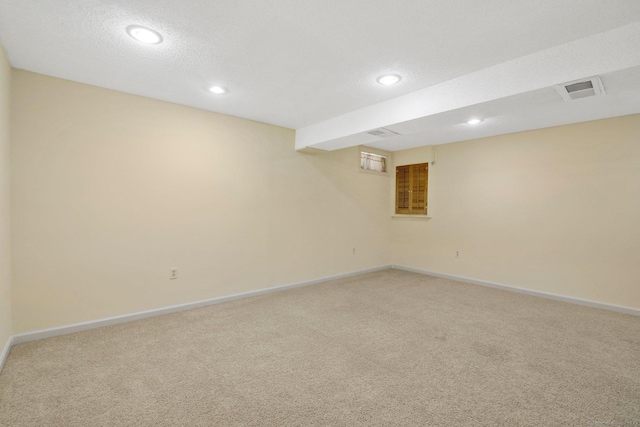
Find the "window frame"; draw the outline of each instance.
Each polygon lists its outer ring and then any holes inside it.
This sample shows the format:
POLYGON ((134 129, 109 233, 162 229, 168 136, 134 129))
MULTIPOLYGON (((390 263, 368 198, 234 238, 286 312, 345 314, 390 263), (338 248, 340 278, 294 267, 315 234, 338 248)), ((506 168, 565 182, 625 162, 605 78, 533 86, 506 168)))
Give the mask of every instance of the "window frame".
POLYGON ((357 153, 357 168, 360 173, 364 173, 390 177, 392 173, 388 172, 393 168, 392 157, 390 152, 388 152, 370 147, 364 146, 359 146, 357 153), (386 171, 382 172, 373 170, 363 169, 361 165, 362 152, 372 154, 384 157, 385 161, 386 171))
POLYGON ((429 177, 429 162, 395 166, 395 177, 396 183, 395 187, 394 210, 394 215, 419 216, 424 216, 428 215, 429 177), (420 190, 421 180, 420 173, 424 168, 424 190, 420 190), (407 201, 407 206, 399 202, 401 195, 403 200, 407 201), (424 191, 423 204, 421 202, 420 192, 424 191), (404 176, 403 182, 399 173, 402 168, 404 176), (416 184, 418 188, 416 192, 415 188, 416 184), (418 208, 414 207, 417 202, 418 208), (417 201, 413 198, 415 194, 417 201))

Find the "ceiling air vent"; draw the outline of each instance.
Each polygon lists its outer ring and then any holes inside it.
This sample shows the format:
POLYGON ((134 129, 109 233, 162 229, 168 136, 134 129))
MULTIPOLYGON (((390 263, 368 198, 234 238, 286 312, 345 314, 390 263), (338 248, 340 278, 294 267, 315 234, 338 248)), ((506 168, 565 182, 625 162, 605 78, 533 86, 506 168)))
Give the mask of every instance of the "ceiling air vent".
POLYGON ((604 86, 600 77, 595 75, 594 77, 582 79, 554 86, 555 89, 566 102, 570 102, 579 99, 594 96, 601 96, 605 94, 604 86))
POLYGON ((394 137, 400 135, 399 133, 390 130, 385 128, 379 128, 372 130, 365 133, 381 138, 387 138, 394 137))

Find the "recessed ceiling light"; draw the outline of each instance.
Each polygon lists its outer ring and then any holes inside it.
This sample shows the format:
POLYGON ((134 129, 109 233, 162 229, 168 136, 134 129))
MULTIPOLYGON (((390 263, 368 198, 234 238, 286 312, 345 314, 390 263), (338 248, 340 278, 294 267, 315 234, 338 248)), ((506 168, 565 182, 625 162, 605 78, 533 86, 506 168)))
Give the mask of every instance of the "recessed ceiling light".
POLYGON ((377 82, 383 85, 392 85, 398 83, 401 79, 402 78, 398 75, 394 74, 389 74, 391 75, 384 75, 377 78, 377 82))
POLYGON ((209 91, 215 94, 223 94, 227 92, 228 91, 224 88, 219 86, 214 86, 210 88, 209 87, 209 91))
POLYGON ((130 25, 126 30, 129 35, 133 38, 141 42, 149 44, 160 44, 163 40, 162 36, 157 32, 148 28, 136 25, 130 25))
POLYGON ((467 124, 473 125, 481 123, 483 121, 480 119, 472 119, 468 121, 467 124))

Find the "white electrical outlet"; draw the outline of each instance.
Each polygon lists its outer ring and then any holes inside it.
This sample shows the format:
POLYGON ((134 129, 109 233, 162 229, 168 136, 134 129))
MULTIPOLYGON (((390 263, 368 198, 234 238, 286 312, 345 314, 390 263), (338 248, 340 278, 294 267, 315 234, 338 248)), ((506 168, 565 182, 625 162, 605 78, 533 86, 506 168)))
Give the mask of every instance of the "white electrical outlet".
POLYGON ((455 257, 458 258, 460 257, 460 253, 457 249, 455 252, 455 257))
POLYGON ((176 279, 178 278, 177 273, 178 275, 178 271, 177 268, 171 268, 170 271, 170 280, 176 279))

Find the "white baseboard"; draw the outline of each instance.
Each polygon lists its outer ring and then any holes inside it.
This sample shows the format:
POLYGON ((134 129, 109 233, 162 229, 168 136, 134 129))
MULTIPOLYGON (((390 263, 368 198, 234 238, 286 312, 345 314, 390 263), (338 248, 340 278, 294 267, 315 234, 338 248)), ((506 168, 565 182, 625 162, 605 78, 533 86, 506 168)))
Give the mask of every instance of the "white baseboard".
POLYGON ((9 355, 10 350, 13 344, 13 338, 14 337, 10 336, 4 348, 0 354, 0 373, 1 373, 7 359, 9 355))
POLYGON ((13 345, 78 332, 147 318, 165 314, 197 308, 231 301, 304 286, 316 284, 342 278, 389 269, 392 265, 385 265, 378 267, 372 268, 296 283, 283 285, 252 291, 245 292, 211 299, 203 300, 155 309, 95 320, 17 334, 13 335, 13 345))
POLYGON ((398 265, 392 265, 392 268, 421 274, 444 278, 458 281, 473 284, 526 294, 546 298, 572 303, 598 308, 639 316, 640 316, 640 309, 615 305, 561 295, 538 291, 486 281, 446 274, 420 269, 398 265))

